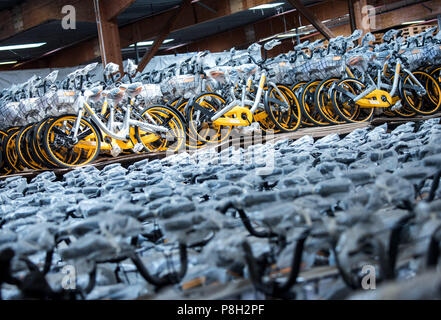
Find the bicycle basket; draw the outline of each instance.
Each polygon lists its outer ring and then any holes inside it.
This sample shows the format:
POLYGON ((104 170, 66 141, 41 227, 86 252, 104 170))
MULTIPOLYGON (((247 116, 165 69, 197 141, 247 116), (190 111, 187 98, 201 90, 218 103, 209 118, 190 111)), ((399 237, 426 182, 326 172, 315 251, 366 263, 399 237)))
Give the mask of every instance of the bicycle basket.
POLYGON ((295 68, 295 77, 297 81, 310 81, 311 77, 311 73, 312 69, 311 67, 311 63, 309 61, 300 65, 295 68))
POLYGON ((46 116, 57 116, 68 113, 76 113, 78 109, 76 105, 77 100, 79 97, 79 93, 75 91, 65 90, 55 90, 57 91, 52 91, 45 95, 42 99, 46 107, 46 116))
POLYGON ((285 84, 293 82, 292 81, 290 77, 290 72, 292 68, 291 64, 289 62, 285 61, 278 61, 280 62, 273 63, 269 65, 269 67, 271 71, 271 80, 277 83, 285 84))
POLYGON ((324 58, 320 60, 319 69, 323 74, 325 76, 321 78, 332 77, 340 77, 344 68, 344 60, 342 56, 334 55, 329 55, 324 58))
POLYGON ((163 83, 160 88, 163 93, 167 98, 171 98, 180 97, 189 98, 193 94, 198 94, 200 90, 201 85, 201 78, 195 75, 181 75, 177 76, 174 76, 170 78, 163 83))
POLYGON ((424 50, 419 48, 415 48, 411 50, 406 50, 406 51, 402 53, 402 56, 408 64, 410 69, 413 70, 418 68, 424 64, 427 56, 427 51, 424 50))
POLYGON ((17 117, 18 110, 19 104, 18 102, 8 102, 1 105, 0 106, 0 128, 3 129, 13 126, 17 117))
POLYGON ((160 103, 162 99, 163 95, 161 90, 161 86, 158 84, 144 84, 142 90, 141 95, 143 98, 146 105, 151 105, 160 103))
POLYGON ((440 59, 441 59, 441 46, 437 44, 433 44, 428 48, 426 53, 426 57, 428 61, 436 61, 440 59))
POLYGON ((44 117, 44 113, 41 109, 41 98, 31 98, 27 99, 20 100, 18 107, 17 112, 17 118, 14 125, 23 126, 31 123, 41 121, 44 117))
POLYGON ((205 70, 205 73, 210 82, 218 84, 220 86, 226 85, 228 82, 228 78, 229 70, 233 68, 231 67, 215 67, 217 68, 213 68, 205 70))
POLYGON ((243 80, 247 80, 248 78, 253 76, 256 74, 257 70, 257 65, 253 64, 244 64, 234 68, 237 71, 239 79, 243 80))

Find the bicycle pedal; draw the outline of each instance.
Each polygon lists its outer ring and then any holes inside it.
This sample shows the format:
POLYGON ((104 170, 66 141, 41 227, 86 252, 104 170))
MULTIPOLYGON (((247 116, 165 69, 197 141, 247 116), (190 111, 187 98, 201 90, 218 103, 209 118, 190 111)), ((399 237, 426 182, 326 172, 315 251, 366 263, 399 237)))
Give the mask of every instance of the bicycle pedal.
POLYGON ((132 150, 136 153, 137 153, 141 152, 144 148, 144 147, 141 143, 137 143, 137 145, 136 143, 132 150))
POLYGON ((260 133, 262 131, 258 122, 253 122, 251 125, 247 126, 241 128, 241 131, 245 134, 260 133))
POLYGON ((391 109, 392 111, 401 109, 402 105, 401 100, 398 100, 392 107, 391 109))
POLYGON ((112 146, 110 152, 113 157, 117 157, 122 152, 122 148, 117 145, 112 144, 112 146))

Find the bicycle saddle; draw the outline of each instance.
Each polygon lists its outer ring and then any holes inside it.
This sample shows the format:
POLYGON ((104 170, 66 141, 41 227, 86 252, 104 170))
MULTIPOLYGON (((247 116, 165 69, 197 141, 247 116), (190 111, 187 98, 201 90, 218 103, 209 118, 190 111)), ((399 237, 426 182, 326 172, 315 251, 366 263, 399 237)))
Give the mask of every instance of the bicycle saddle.
POLYGON ((265 44, 264 46, 265 50, 269 51, 273 49, 275 47, 281 44, 281 41, 274 39, 266 43, 265 44))
POLYGON ((375 41, 375 36, 371 33, 369 32, 365 34, 362 39, 361 44, 362 46, 366 46, 370 44, 368 43, 371 42, 375 41))
POLYGON ((138 67, 131 59, 128 59, 126 69, 126 73, 129 74, 130 77, 132 77, 136 75, 138 67))
POLYGON ((92 63, 87 65, 82 69, 79 70, 79 72, 80 74, 85 76, 92 72, 97 66, 99 64, 96 62, 94 63, 92 63))
POLYGON ((388 31, 383 35, 383 39, 385 42, 389 42, 396 36, 398 37, 401 33, 403 31, 399 30, 392 29, 388 31))
POLYGON ((56 70, 52 72, 45 77, 44 80, 45 81, 48 83, 54 83, 56 80, 58 76, 59 71, 57 70, 56 70))
POLYGON ((84 96, 87 98, 91 99, 95 99, 99 97, 103 89, 101 86, 97 86, 99 87, 90 88, 85 91, 84 96))
POLYGON ((433 33, 436 31, 437 27, 435 26, 430 28, 429 28, 425 30, 425 31, 420 34, 424 39, 427 38, 433 37, 433 33))
POLYGON ((362 34, 363 34, 362 30, 358 29, 354 31, 348 38, 348 40, 355 41, 361 38, 362 34))
POLYGON ((128 86, 126 90, 127 94, 132 97, 134 97, 140 94, 142 90, 142 83, 140 82, 136 82, 129 85, 128 86))
POLYGON ((300 49, 306 48, 309 44, 309 40, 304 41, 306 42, 300 43, 294 47, 294 50, 297 51, 302 50, 300 49))
POLYGON ((128 95, 132 97, 136 96, 141 93, 142 89, 142 82, 135 82, 133 83, 124 83, 119 86, 122 89, 126 91, 128 95))
POLYGON ((108 93, 109 100, 110 99, 114 100, 118 100, 122 98, 123 98, 124 94, 125 94, 125 90, 122 89, 124 88, 119 87, 117 88, 111 89, 108 93))
POLYGON ((260 50, 261 49, 261 45, 257 43, 254 43, 248 47, 247 50, 249 52, 255 52, 260 50))

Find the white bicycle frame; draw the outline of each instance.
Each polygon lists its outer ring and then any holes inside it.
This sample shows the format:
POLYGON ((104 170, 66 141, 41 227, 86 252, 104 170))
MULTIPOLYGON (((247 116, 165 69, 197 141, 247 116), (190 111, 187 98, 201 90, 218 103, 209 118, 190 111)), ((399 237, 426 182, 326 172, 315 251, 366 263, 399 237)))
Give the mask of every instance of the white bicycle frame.
MULTIPOLYGON (((234 98, 232 102, 231 102, 226 106, 215 114, 210 120, 214 121, 218 119, 226 113, 233 109, 235 106, 239 105, 242 107, 248 106, 252 106, 250 110, 251 113, 254 114, 258 107, 262 107, 264 106, 261 101, 265 84, 267 77, 266 72, 262 72, 257 92, 254 101, 249 100, 245 98, 246 85, 244 88, 241 99, 236 99, 233 86, 231 89, 231 93, 234 98)), ((289 104, 285 97, 280 91, 276 84, 268 80, 268 85, 275 89, 286 105, 289 106, 289 104)))
MULTIPOLYGON (((167 134, 169 132, 167 128, 131 119, 132 101, 129 106, 123 107, 125 109, 124 118, 121 128, 117 133, 114 129, 116 124, 121 124, 121 122, 114 122, 114 106, 111 106, 110 110, 110 114, 107 126, 101 120, 97 115, 91 106, 85 100, 83 105, 78 112, 76 121, 74 126, 73 137, 77 139, 79 127, 82 119, 84 115, 84 111, 87 110, 89 113, 91 118, 94 122, 104 133, 113 138, 118 140, 127 141, 131 138, 129 138, 130 128, 133 127, 138 127, 144 131, 163 134, 167 134)), ((103 102, 107 104, 107 101, 103 102)))
MULTIPOLYGON (((400 59, 397 59, 394 76, 394 79, 392 85, 382 82, 382 70, 378 70, 377 79, 377 84, 369 77, 368 78, 372 81, 372 85, 367 87, 366 89, 357 96, 353 95, 352 96, 353 101, 356 102, 365 97, 369 94, 375 90, 379 89, 383 89, 390 90, 388 92, 391 97, 395 96, 398 86, 398 82, 399 80, 401 67, 402 63, 400 59)), ((402 70, 409 75, 410 79, 416 83, 414 84, 421 88, 421 92, 419 94, 423 95, 427 93, 424 87, 412 73, 409 69, 403 68, 402 70)), ((351 95, 348 91, 348 95, 351 96, 351 95)))

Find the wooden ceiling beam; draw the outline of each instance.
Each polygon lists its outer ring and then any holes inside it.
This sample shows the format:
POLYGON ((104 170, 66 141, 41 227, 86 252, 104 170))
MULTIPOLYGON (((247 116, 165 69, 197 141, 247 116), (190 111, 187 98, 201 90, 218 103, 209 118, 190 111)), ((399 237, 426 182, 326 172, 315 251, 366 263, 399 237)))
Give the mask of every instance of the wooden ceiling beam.
POLYGON ((375 16, 375 27, 372 31, 377 31, 393 27, 400 25, 404 22, 419 20, 424 19, 435 18, 439 14, 441 14, 441 0, 432 0, 421 3, 408 6, 398 9, 393 10, 385 13, 379 14, 375 16))
POLYGON ((335 36, 331 30, 327 27, 318 19, 314 13, 304 6, 301 0, 287 0, 290 4, 298 10, 316 29, 328 39, 335 37, 335 36))
POLYGON ((62 12, 62 8, 67 5, 71 5, 75 8, 77 21, 95 22, 95 18, 92 0, 29 0, 15 6, 9 10, 4 10, 0 12, 0 40, 4 40, 24 31, 28 30, 46 22, 54 20, 61 20, 64 16, 62 12))
MULTIPOLYGON (((197 23, 201 23, 210 21, 230 15, 247 9, 259 5, 272 2, 274 0, 202 0, 205 5, 213 9, 209 10, 201 6, 194 6, 191 8, 185 8, 181 14, 177 19, 172 32, 189 27, 197 23)), ((17 68, 28 68, 45 66, 54 68, 61 67, 74 66, 98 58, 100 54, 98 38, 91 38, 64 48, 61 48, 51 53, 21 64, 17 68)), ((125 48, 134 43, 151 39, 160 33, 163 25, 164 21, 169 21, 177 7, 171 9, 139 20, 135 22, 122 27, 119 30, 121 48, 125 48)))
POLYGON ((183 0, 180 6, 175 11, 168 21, 166 22, 161 31, 156 38, 151 48, 147 52, 141 60, 138 67, 138 68, 141 73, 150 61, 155 55, 158 51, 160 47, 175 25, 177 20, 186 9, 191 7, 192 0, 183 0))
POLYGON ((130 6, 137 1, 135 0, 106 0, 107 4, 105 8, 105 16, 110 20, 115 18, 119 15, 130 6))
POLYGON ((120 66, 120 70, 123 70, 122 57, 120 39, 119 30, 117 22, 117 17, 107 14, 112 14, 115 12, 114 8, 118 8, 119 0, 93 0, 96 18, 100 51, 103 65, 106 65, 111 62, 118 64, 120 66))

